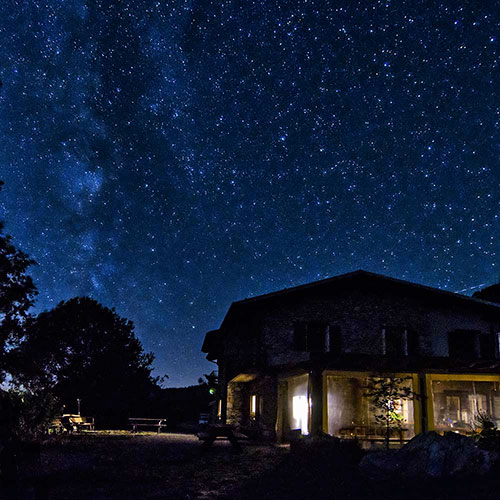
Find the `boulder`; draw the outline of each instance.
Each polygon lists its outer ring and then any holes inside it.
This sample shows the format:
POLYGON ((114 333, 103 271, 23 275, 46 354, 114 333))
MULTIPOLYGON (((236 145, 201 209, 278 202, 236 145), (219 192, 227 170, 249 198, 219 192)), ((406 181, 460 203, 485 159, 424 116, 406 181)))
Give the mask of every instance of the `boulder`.
POLYGON ((399 470, 399 466, 396 457, 396 452, 389 450, 391 451, 377 452, 371 452, 364 456, 360 462, 359 467, 361 474, 369 479, 384 481, 390 479, 398 474, 399 470))
POLYGON ((450 432, 441 436, 434 432, 426 432, 418 435, 398 451, 379 452, 366 455, 360 463, 360 471, 367 478, 385 480, 396 476, 413 479, 424 478, 433 478, 461 476, 475 476, 487 474, 498 459, 498 453, 479 449, 471 438, 450 432))

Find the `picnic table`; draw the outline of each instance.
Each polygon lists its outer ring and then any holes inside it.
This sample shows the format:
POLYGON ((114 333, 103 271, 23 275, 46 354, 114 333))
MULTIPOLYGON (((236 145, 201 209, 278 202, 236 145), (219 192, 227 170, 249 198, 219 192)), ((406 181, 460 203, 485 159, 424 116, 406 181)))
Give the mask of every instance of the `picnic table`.
POLYGON ((224 424, 210 424, 205 426, 198 434, 198 438, 203 441, 202 450, 205 451, 210 448, 215 440, 219 437, 223 437, 227 438, 230 442, 232 446, 234 451, 241 452, 242 450, 238 437, 234 431, 234 427, 230 425, 224 424))
POLYGON ((71 432, 79 432, 83 430, 94 430, 94 417, 85 417, 80 415, 74 414, 63 414, 62 416, 54 418, 50 423, 48 427, 48 431, 50 435, 50 433, 71 432))
POLYGON ((74 431, 79 432, 83 430, 89 430, 94 431, 94 417, 88 417, 77 415, 69 415, 69 421, 72 426, 74 431))

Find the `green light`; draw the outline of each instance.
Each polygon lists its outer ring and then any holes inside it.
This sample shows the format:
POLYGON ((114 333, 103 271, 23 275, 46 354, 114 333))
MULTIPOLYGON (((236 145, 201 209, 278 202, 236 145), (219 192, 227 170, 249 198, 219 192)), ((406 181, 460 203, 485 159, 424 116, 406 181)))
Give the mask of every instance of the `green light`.
POLYGON ((216 391, 215 388, 210 388, 209 391, 210 394, 213 395, 214 395, 216 391))

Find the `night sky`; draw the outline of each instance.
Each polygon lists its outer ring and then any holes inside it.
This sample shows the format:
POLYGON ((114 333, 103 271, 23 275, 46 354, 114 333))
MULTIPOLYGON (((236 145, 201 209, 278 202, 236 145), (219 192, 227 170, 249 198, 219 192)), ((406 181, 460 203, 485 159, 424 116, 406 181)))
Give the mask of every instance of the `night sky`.
POLYGON ((0 8, 0 176, 6 183, 0 198, 0 215, 17 245, 40 263, 31 271, 39 290, 37 311, 77 295, 90 295, 135 322, 137 335, 156 356, 156 374, 169 374, 168 386, 186 386, 214 368, 200 351, 205 332, 218 327, 232 301, 361 268, 453 291, 497 282, 500 275, 500 5, 492 1, 288 1, 2 0, 0 8))

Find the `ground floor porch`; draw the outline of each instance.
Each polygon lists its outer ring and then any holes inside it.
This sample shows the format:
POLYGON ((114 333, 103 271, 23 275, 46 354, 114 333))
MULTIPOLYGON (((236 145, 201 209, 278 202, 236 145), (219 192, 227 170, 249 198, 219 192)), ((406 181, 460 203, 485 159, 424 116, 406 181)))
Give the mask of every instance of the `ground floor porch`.
POLYGON ((244 383, 235 379, 228 384, 226 407, 227 422, 252 427, 274 437, 279 441, 288 441, 292 435, 324 433, 341 438, 355 438, 369 442, 384 441, 386 429, 378 416, 380 412, 369 393, 369 389, 375 379, 397 377, 412 397, 393 400, 391 411, 400 423, 390 436, 393 442, 405 442, 421 431, 434 430, 441 433, 449 431, 470 435, 480 425, 481 419, 488 418, 500 426, 500 374, 446 373, 408 373, 384 374, 360 371, 313 370, 293 373, 283 373, 272 376, 249 376, 244 383))

